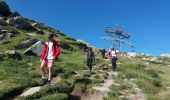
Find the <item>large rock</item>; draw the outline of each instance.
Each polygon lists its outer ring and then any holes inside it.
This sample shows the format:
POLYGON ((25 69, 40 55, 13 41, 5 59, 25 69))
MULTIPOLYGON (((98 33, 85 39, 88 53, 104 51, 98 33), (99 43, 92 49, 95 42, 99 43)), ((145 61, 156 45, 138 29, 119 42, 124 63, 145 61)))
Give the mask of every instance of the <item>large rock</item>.
POLYGON ((0 0, 0 15, 3 16, 7 16, 11 14, 10 8, 9 8, 8 4, 4 1, 0 0))
POLYGON ((32 25, 37 33, 40 34, 44 34, 43 30, 37 27, 38 24, 37 23, 33 23, 32 25))
POLYGON ((27 48, 31 46, 37 42, 39 41, 36 39, 30 39, 28 40, 27 40, 16 46, 15 47, 16 49, 20 49, 27 48))
POLYGON ((24 51, 24 54, 31 55, 41 56, 42 50, 43 52, 44 43, 42 41, 38 41, 38 42, 31 46, 31 47, 24 51))
POLYGON ((159 56, 163 57, 167 57, 170 58, 170 54, 162 54, 159 56))
POLYGON ((0 34, 0 40, 3 40, 5 35, 4 34, 0 34))
POLYGON ((9 41, 11 38, 13 34, 14 33, 6 33, 4 36, 4 40, 9 41))
POLYGON ((3 25, 7 25, 7 24, 4 20, 0 18, 0 25, 5 26, 3 25))
POLYGON ((22 16, 16 11, 12 13, 8 16, 12 18, 13 17, 22 16))
POLYGON ((8 30, 0 30, 0 40, 6 40, 6 41, 10 40, 13 34, 14 33, 9 33, 8 30))
POLYGON ((35 28, 30 25, 23 17, 19 16, 16 17, 10 18, 9 18, 6 22, 15 26, 20 29, 31 31, 35 31, 35 28))

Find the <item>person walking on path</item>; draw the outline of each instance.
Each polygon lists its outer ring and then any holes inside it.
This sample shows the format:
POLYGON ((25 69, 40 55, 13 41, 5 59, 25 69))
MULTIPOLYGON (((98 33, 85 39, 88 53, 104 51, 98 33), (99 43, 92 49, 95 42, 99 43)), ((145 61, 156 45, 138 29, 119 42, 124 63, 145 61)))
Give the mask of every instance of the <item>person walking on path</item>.
POLYGON ((117 69, 117 63, 116 65, 117 57, 117 53, 115 49, 113 48, 111 48, 109 52, 111 59, 113 71, 116 71, 117 69))
POLYGON ((95 56, 93 50, 92 52, 92 48, 89 47, 87 51, 87 65, 90 69, 91 70, 92 70, 92 66, 94 60, 95 62, 95 56))
POLYGON ((102 59, 103 57, 105 60, 106 56, 105 57, 106 50, 104 49, 102 49, 101 52, 102 59))
POLYGON ((48 37, 48 41, 44 46, 43 53, 42 51, 41 58, 41 62, 40 60, 41 64, 40 68, 41 74, 41 76, 43 84, 47 84, 45 83, 51 84, 52 76, 52 72, 55 59, 56 60, 57 60, 60 53, 60 47, 57 41, 55 39, 54 41, 54 36, 53 34, 49 34, 48 37), (49 68, 48 69, 48 79, 49 80, 45 79, 45 67, 49 68))

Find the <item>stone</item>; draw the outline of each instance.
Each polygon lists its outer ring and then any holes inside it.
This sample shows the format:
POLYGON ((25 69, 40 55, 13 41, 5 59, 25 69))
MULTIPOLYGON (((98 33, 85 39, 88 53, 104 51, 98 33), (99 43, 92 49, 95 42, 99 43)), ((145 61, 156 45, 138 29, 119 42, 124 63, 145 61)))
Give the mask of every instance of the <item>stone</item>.
POLYGON ((136 52, 128 52, 127 55, 129 57, 134 57, 138 55, 136 52))
POLYGON ((31 55, 41 56, 42 50, 43 52, 44 44, 42 41, 39 41, 37 42, 26 50, 25 49, 24 54, 31 55))
POLYGON ((4 53, 6 53, 8 57, 16 60, 22 60, 22 59, 21 55, 14 50, 8 50, 4 53))
POLYGON ((33 33, 28 33, 27 35, 29 36, 36 37, 38 35, 33 33))
POLYGON ((2 19, 0 19, 0 25, 4 26, 8 24, 2 19))
POLYGON ((6 33, 9 31, 7 30, 2 29, 1 32, 1 34, 6 33))
POLYGON ((31 25, 35 27, 37 24, 38 23, 34 23, 31 25))
POLYGON ((4 40, 9 41, 11 38, 13 34, 14 33, 6 33, 4 37, 4 40))
POLYGON ((21 16, 16 10, 15 12, 10 14, 9 17, 14 17, 21 16))
POLYGON ((167 57, 170 58, 170 54, 162 54, 159 56, 163 57, 167 57))
POLYGON ((40 34, 44 34, 43 30, 39 29, 41 28, 35 27, 33 28, 35 28, 37 33, 40 34))
POLYGON ((0 36, 0 40, 3 40, 4 38, 4 34, 1 34, 0 36))
POLYGON ((28 40, 27 40, 16 46, 15 47, 16 49, 20 49, 27 48, 31 46, 37 42, 39 41, 36 39, 30 39, 28 40))
POLYGON ((8 4, 4 1, 0 0, 0 15, 3 16, 7 16, 11 14, 10 8, 9 8, 8 4))
POLYGON ((6 22, 13 25, 17 28, 30 31, 35 31, 35 28, 30 25, 23 17, 19 16, 11 18, 8 18, 6 22))
POLYGON ((40 86, 36 86, 38 87, 33 87, 26 91, 22 94, 20 95, 23 96, 28 96, 33 94, 39 91, 41 91, 39 90, 43 87, 40 86))
POLYGON ((6 52, 7 54, 14 55, 16 53, 15 50, 7 50, 6 52))
POLYGON ((27 65, 32 66, 33 66, 33 63, 27 63, 27 65))

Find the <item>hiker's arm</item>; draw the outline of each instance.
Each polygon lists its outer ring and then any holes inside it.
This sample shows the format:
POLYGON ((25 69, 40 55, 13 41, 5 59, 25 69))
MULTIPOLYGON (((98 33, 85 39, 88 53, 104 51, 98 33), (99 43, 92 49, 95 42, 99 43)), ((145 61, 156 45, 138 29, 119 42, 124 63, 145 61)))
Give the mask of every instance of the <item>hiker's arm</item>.
POLYGON ((45 43, 43 50, 41 54, 41 60, 39 61, 42 61, 45 57, 47 49, 47 45, 45 43))
POLYGON ((57 60, 59 55, 60 55, 60 47, 59 44, 56 48, 56 52, 54 58, 56 60, 57 60))

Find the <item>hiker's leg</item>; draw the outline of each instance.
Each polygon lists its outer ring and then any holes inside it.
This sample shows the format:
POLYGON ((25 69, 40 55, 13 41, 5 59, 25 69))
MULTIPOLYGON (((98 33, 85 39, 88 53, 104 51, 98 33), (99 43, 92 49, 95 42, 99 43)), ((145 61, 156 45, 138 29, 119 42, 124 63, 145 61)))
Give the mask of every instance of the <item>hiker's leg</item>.
POLYGON ((43 60, 41 63, 40 69, 41 77, 44 78, 45 78, 45 70, 44 69, 46 65, 46 62, 43 60))
POLYGON ((91 60, 87 59, 87 65, 90 69, 90 61, 91 60))
POLYGON ((53 64, 53 60, 52 62, 48 62, 48 69, 49 73, 48 76, 48 80, 50 80, 51 82, 52 78, 52 74, 53 64))
POLYGON ((90 60, 90 70, 92 70, 92 60, 90 60))
POLYGON ((116 59, 112 58, 112 66, 114 72, 115 70, 115 60, 116 59))
POLYGON ((117 66, 116 61, 117 63, 117 58, 115 58, 115 70, 117 70, 117 66))

